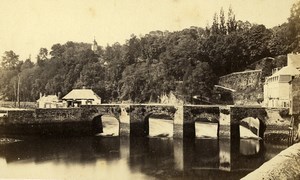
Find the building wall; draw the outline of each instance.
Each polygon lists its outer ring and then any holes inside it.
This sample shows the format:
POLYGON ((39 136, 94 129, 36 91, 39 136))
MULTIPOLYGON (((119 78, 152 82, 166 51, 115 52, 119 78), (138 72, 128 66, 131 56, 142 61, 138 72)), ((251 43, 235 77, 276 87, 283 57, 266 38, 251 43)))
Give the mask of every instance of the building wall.
POLYGON ((38 103, 38 108, 63 108, 67 107, 66 104, 67 103, 61 102, 38 102, 37 105, 38 103))
POLYGON ((290 91, 291 95, 291 99, 292 103, 291 105, 290 114, 300 114, 300 77, 296 77, 292 80, 291 84, 292 82, 291 93, 290 91))
POLYGON ((294 66, 296 68, 300 68, 300 54, 288 54, 288 66, 294 66))
POLYGON ((273 82, 269 82, 269 83, 264 85, 264 105, 267 107, 272 107, 276 108, 285 107, 289 107, 290 103, 290 84, 287 82, 280 82, 277 81, 273 82))
POLYGON ((101 99, 95 99, 93 100, 76 100, 72 102, 70 101, 66 101, 65 99, 64 103, 66 104, 67 107, 68 105, 68 104, 72 107, 78 107, 82 105, 100 105, 101 103, 101 99))
POLYGON ((264 103, 265 107, 278 108, 289 108, 291 104, 291 84, 292 76, 283 74, 282 75, 274 76, 267 77, 264 86, 264 103))

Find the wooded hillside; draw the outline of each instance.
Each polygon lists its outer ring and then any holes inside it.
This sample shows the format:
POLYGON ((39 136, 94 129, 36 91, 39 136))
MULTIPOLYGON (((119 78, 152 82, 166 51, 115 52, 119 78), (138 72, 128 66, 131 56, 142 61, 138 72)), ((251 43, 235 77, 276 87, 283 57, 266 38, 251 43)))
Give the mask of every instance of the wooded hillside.
POLYGON ((91 44, 85 43, 78 43, 70 41, 65 44, 54 44, 50 50, 41 47, 35 64, 30 59, 20 60, 18 55, 11 51, 4 52, 2 59, 0 75, 0 93, 3 100, 16 101, 18 85, 20 83, 20 101, 34 101, 38 99, 40 93, 65 95, 74 88, 90 87, 106 102, 116 102, 124 100, 129 100, 135 102, 158 102, 160 95, 173 91, 182 96, 187 102, 191 102, 193 96, 198 95, 210 98, 213 85, 217 83, 219 77, 234 72, 245 70, 249 65, 266 57, 272 57, 300 51, 299 41, 300 29, 300 1, 291 8, 291 14, 288 22, 270 29, 261 24, 254 24, 238 20, 231 8, 225 13, 223 9, 213 17, 212 25, 204 28, 198 27, 192 27, 174 32, 153 31, 141 37, 133 35, 123 44, 116 43, 105 47, 99 47, 95 52, 91 50, 91 44))

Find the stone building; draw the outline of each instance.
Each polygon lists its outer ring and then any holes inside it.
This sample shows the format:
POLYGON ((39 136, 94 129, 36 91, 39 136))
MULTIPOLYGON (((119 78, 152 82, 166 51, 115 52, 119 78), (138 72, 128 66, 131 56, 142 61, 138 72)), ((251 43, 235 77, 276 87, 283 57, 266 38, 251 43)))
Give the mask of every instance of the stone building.
POLYGON ((54 95, 40 95, 40 97, 37 101, 37 107, 40 108, 60 108, 64 107, 64 104, 59 100, 58 96, 54 95))
POLYGON ((300 74, 300 54, 288 54, 288 61, 287 66, 284 67, 280 69, 275 68, 272 72, 272 76, 266 77, 264 87, 264 105, 265 107, 274 108, 289 108, 291 105, 291 93, 292 95, 291 82, 294 77, 300 74))
POLYGON ((101 104, 101 99, 93 90, 89 89, 74 89, 61 99, 65 102, 66 102, 68 108, 69 107, 78 107, 82 105, 96 105, 101 104))

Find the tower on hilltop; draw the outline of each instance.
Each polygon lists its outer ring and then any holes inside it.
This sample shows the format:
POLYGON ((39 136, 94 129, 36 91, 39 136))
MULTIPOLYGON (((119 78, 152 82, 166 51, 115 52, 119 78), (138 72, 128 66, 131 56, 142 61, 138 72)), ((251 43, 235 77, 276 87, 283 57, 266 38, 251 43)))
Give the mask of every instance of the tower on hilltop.
POLYGON ((94 39, 92 46, 91 44, 91 50, 95 52, 97 51, 98 47, 98 45, 95 39, 95 36, 94 39))

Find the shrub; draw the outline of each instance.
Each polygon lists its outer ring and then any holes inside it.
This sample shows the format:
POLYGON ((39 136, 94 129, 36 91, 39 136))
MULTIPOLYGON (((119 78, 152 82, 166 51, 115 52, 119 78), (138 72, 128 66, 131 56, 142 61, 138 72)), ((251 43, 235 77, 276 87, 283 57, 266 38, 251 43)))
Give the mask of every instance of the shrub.
POLYGON ((282 109, 279 111, 279 115, 283 118, 290 117, 289 113, 289 109, 282 109))

